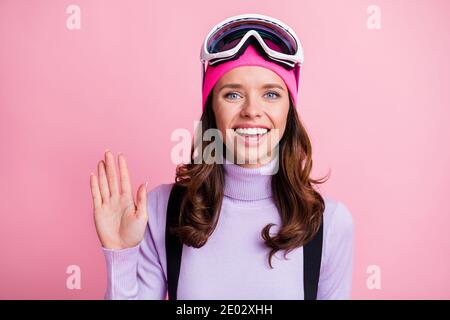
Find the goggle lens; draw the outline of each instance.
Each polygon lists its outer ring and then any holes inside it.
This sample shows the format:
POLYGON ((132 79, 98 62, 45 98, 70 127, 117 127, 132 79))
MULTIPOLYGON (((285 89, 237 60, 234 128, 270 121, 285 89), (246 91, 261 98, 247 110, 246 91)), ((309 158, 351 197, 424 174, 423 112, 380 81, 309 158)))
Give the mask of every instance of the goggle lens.
POLYGON ((280 28, 277 29, 272 26, 268 27, 261 24, 252 24, 246 23, 242 24, 229 27, 219 33, 214 34, 208 41, 208 49, 209 53, 216 53, 226 51, 235 47, 245 35, 248 31, 253 30, 257 31, 268 47, 275 51, 286 54, 292 55, 296 53, 297 47, 295 40, 280 28))

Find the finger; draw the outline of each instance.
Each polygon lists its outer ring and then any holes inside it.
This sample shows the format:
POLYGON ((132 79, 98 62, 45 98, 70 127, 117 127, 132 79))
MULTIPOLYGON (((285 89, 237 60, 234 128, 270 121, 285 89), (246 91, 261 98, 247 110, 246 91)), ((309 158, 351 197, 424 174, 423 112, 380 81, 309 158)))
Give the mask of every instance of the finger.
POLYGON ((94 210, 98 209, 101 207, 102 203, 101 195, 99 187, 97 178, 94 173, 92 173, 90 174, 90 178, 91 194, 92 194, 94 210))
POLYGON ((108 202, 110 197, 110 193, 106 176, 104 160, 101 160, 98 165, 100 193, 101 193, 103 203, 108 202))
POLYGON ((133 197, 131 189, 131 184, 127 165, 125 157, 123 154, 119 153, 118 158, 120 175, 122 194, 127 195, 131 200, 133 197))
POLYGON ((109 188, 111 196, 118 196, 119 194, 118 182, 116 173, 114 160, 114 156, 111 151, 107 150, 106 150, 105 154, 106 174, 109 188))
POLYGON ((144 183, 146 184, 141 185, 138 191, 137 198, 137 214, 138 218, 142 218, 146 216, 147 214, 147 188, 148 182, 144 183))

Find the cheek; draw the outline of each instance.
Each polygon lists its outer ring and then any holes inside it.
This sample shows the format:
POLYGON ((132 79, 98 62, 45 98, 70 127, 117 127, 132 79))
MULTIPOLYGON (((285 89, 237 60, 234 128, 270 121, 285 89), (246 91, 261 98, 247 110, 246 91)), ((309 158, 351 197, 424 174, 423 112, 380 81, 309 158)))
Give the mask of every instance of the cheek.
POLYGON ((228 126, 228 125, 225 119, 221 118, 220 119, 218 123, 217 121, 217 127, 220 132, 221 132, 221 133, 223 137, 226 133, 226 130, 228 126))
POLYGON ((280 108, 278 109, 270 115, 271 118, 276 128, 281 129, 279 130, 284 130, 287 120, 288 110, 285 110, 285 108, 280 108))
POLYGON ((216 118, 216 122, 217 126, 221 131, 226 129, 230 126, 231 126, 232 121, 235 116, 233 109, 228 106, 227 106, 222 103, 217 103, 214 110, 216 118))
POLYGON ((288 108, 280 108, 279 111, 272 113, 270 116, 271 119, 275 128, 278 129, 279 136, 280 140, 284 133, 286 127, 287 121, 288 112, 288 108))
POLYGON ((228 114, 221 111, 222 110, 224 110, 220 108, 217 108, 215 112, 215 116, 217 128, 221 133, 223 137, 226 135, 226 131, 231 125, 231 119, 228 114))

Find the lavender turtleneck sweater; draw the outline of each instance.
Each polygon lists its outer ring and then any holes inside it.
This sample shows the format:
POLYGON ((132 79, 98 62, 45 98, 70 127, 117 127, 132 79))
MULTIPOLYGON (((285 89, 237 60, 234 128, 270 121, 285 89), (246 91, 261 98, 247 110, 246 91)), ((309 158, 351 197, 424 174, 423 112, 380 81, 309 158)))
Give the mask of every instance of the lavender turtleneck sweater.
MULTIPOLYGON (((269 251, 261 237, 261 230, 269 223, 276 223, 270 231, 273 235, 278 229, 281 222, 278 211, 273 201, 271 186, 271 175, 263 173, 275 167, 275 160, 259 168, 245 168, 227 161, 223 164, 225 176, 224 197, 217 227, 204 246, 200 248, 183 247, 177 295, 179 300, 196 299, 304 299, 303 286, 303 247, 297 248, 287 254, 288 261, 284 259, 282 251, 278 251, 272 258, 273 270, 268 264, 267 258, 269 251)), ((143 241, 135 247, 119 250, 102 248, 106 259, 107 275, 107 287, 105 299, 167 299, 167 282, 165 240, 166 211, 172 184, 161 184, 148 192, 147 200, 149 220, 143 241)), ((353 250, 353 219, 347 207, 342 203, 324 196, 325 204, 322 261, 317 299, 349 299, 351 290, 353 250)))

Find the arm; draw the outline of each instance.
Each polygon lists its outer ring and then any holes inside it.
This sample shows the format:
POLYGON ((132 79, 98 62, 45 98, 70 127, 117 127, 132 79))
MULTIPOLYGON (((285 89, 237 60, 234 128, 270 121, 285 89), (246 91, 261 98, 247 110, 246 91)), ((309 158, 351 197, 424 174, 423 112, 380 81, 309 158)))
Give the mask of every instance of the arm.
POLYGON ((324 238, 324 252, 320 277, 319 282, 318 295, 317 299, 322 300, 329 300, 350 299, 351 292, 352 276, 354 227, 352 215, 344 204, 337 202, 335 209, 326 216, 324 214, 324 222, 327 226, 327 231, 324 238))
POLYGON ((158 228, 158 222, 156 214, 157 210, 157 193, 159 188, 157 187, 148 193, 148 210, 149 219, 142 242, 134 247, 119 250, 102 248, 106 260, 107 276, 107 288, 105 298, 109 300, 124 299, 149 299, 164 300, 166 297, 166 282, 163 268, 161 265, 156 243, 154 239, 154 233, 158 228), (152 228, 149 225, 153 223, 152 228))

